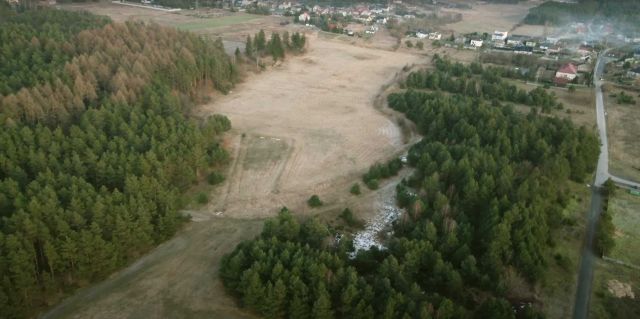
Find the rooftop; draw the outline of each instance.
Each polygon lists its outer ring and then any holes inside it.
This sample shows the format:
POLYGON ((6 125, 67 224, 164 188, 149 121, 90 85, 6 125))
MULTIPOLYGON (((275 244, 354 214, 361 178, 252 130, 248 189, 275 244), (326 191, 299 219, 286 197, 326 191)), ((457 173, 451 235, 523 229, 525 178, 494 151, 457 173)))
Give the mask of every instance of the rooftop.
POLYGON ((571 63, 567 63, 562 66, 561 67, 557 72, 570 74, 575 74, 577 73, 577 69, 575 65, 571 63))

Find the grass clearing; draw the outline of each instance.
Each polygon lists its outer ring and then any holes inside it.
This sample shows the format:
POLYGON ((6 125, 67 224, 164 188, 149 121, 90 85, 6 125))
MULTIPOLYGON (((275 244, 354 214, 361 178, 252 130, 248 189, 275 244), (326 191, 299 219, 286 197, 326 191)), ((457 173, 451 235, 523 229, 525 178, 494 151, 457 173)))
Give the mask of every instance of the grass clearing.
MULTIPOLYGON (((599 259, 596 265, 590 311, 590 318, 640 318, 640 276, 638 276, 638 270, 599 259), (623 297, 617 297, 608 289, 614 280, 625 286, 630 286, 635 298, 623 297)), ((630 264, 640 265, 640 256, 638 252, 640 248, 640 197, 632 195, 626 191, 619 189, 615 195, 609 202, 609 208, 613 216, 613 222, 616 228, 615 237, 615 247, 609 257, 617 259, 630 264)))
POLYGON ((611 253, 610 257, 629 263, 636 265, 640 265, 640 230, 640 196, 631 195, 626 191, 619 189, 613 198, 609 201, 609 209, 612 213, 613 218, 613 222, 616 228, 615 235, 615 247, 611 253))
POLYGON ((636 105, 622 104, 618 104, 615 97, 609 97, 614 93, 619 94, 622 90, 617 88, 613 89, 607 88, 604 92, 605 109, 607 113, 607 128, 609 151, 609 168, 611 173, 617 176, 637 181, 640 181, 640 98, 636 92, 625 90, 625 94, 633 96, 636 101, 636 105))
POLYGON ((607 262, 599 259, 596 264, 594 277, 593 288, 589 312, 589 318, 597 319, 630 318, 640 318, 640 277, 637 270, 620 265, 607 262), (614 280, 626 285, 630 285, 635 296, 634 300, 628 297, 617 297, 608 290, 610 282, 614 280))
MULTIPOLYGON (((558 102, 561 102, 565 107, 561 110, 553 110, 550 114, 562 118, 568 118, 575 124, 579 126, 582 125, 590 129, 596 130, 595 99, 593 88, 587 87, 579 87, 573 92, 569 92, 567 88, 549 87, 547 91, 556 95, 558 102)), ((518 80, 508 80, 513 84, 520 88, 530 91, 541 85, 535 83, 525 82, 518 80)))
POLYGON ((212 18, 198 19, 202 21, 192 21, 184 23, 180 23, 175 26, 179 29, 190 31, 196 31, 204 29, 222 27, 237 24, 243 23, 260 18, 260 16, 253 15, 247 14, 237 14, 235 15, 231 15, 219 17, 212 18))
POLYGON ((571 183, 566 193, 574 194, 563 212, 564 225, 551 236, 555 241, 555 247, 549 251, 547 258, 549 266, 544 279, 537 288, 544 312, 548 318, 570 318, 573 311, 573 306, 577 285, 576 284, 581 252, 586 226, 586 216, 589 208, 590 198, 590 189, 585 187, 583 183, 571 183))

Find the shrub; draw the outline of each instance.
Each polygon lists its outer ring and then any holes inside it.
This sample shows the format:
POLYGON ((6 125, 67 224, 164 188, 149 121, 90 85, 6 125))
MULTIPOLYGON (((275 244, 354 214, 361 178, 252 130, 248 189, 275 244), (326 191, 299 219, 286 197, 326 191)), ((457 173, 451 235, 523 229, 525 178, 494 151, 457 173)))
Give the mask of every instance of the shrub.
POLYGON ((209 199, 207 194, 203 192, 201 192, 197 195, 196 199, 199 204, 204 204, 208 203, 209 199))
POLYGON ((312 195, 308 200, 307 202, 310 207, 318 207, 323 205, 323 202, 319 199, 318 195, 312 195))
POLYGON ((568 256, 558 253, 557 252, 554 256, 554 258, 556 262, 563 270, 567 271, 571 270, 571 264, 572 264, 571 260, 568 256))
POLYGON ((413 47, 413 43, 409 40, 408 39, 405 43, 408 48, 412 48, 413 47))
POLYGON ((360 187, 358 183, 354 183, 356 184, 353 184, 350 190, 350 193, 354 195, 359 195, 361 194, 360 187))
POLYGON ((379 186, 378 181, 377 179, 370 179, 366 181, 366 183, 367 187, 372 190, 378 189, 379 186))
POLYGON ((352 211, 348 208, 345 208, 340 215, 340 219, 341 218, 346 222, 348 226, 353 227, 361 227, 363 226, 361 222, 356 219, 353 215, 352 211))
POLYGON ((225 177, 221 174, 214 172, 210 172, 207 177, 207 181, 209 185, 215 185, 220 183, 224 181, 225 179, 225 177))

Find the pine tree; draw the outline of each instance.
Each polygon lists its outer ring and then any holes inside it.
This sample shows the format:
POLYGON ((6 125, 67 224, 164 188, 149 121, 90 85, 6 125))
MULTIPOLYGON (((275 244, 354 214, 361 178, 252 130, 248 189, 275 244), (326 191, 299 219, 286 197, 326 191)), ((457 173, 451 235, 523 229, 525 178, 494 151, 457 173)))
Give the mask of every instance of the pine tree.
POLYGON ((290 319, 308 319, 310 316, 310 310, 308 296, 308 289, 304 283, 297 277, 292 277, 290 286, 292 290, 291 293, 291 300, 289 304, 288 311, 290 319))
POLYGON ((330 297, 328 293, 324 284, 320 282, 316 290, 316 300, 313 305, 311 313, 313 319, 332 319, 333 317, 332 307, 330 297))
POLYGON ((245 47, 245 55, 250 58, 253 57, 254 49, 253 43, 250 35, 247 35, 247 37, 245 47))

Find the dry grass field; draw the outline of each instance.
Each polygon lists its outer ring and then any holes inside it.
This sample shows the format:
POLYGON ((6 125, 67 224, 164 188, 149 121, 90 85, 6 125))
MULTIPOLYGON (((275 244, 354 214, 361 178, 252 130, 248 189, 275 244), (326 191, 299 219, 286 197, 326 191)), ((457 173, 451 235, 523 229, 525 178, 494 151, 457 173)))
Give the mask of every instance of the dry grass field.
POLYGON ((227 216, 242 217, 254 217, 272 213, 284 205, 300 212, 307 210, 305 201, 311 194, 317 194, 327 202, 337 201, 346 192, 347 186, 372 164, 387 159, 405 148, 401 132, 394 122, 372 106, 382 84, 393 81, 396 74, 403 66, 418 62, 419 57, 408 54, 363 48, 311 36, 309 51, 303 56, 290 58, 283 64, 255 77, 240 85, 230 95, 214 97, 213 102, 201 109, 201 114, 221 113, 229 117, 233 127, 230 143, 234 150, 236 162, 232 165, 227 184, 220 188, 221 193, 213 197, 221 199, 209 207, 209 211, 223 211, 227 216))
POLYGON ((486 32, 490 34, 495 30, 506 31, 510 31, 527 15, 529 8, 539 5, 539 1, 528 1, 517 5, 507 4, 482 4, 478 3, 472 4, 473 8, 469 10, 457 9, 442 9, 442 12, 461 13, 463 17, 461 21, 452 24, 448 24, 443 27, 456 33, 468 33, 477 32, 481 33, 486 32))
POLYGON ((623 178, 627 178, 636 181, 640 181, 640 99, 637 92, 626 91, 625 93, 634 97, 636 101, 636 105, 618 104, 615 98, 610 97, 609 94, 614 93, 620 93, 619 89, 612 90, 607 90, 604 94, 605 109, 607 113, 607 129, 609 148, 609 166, 610 173, 623 178))

